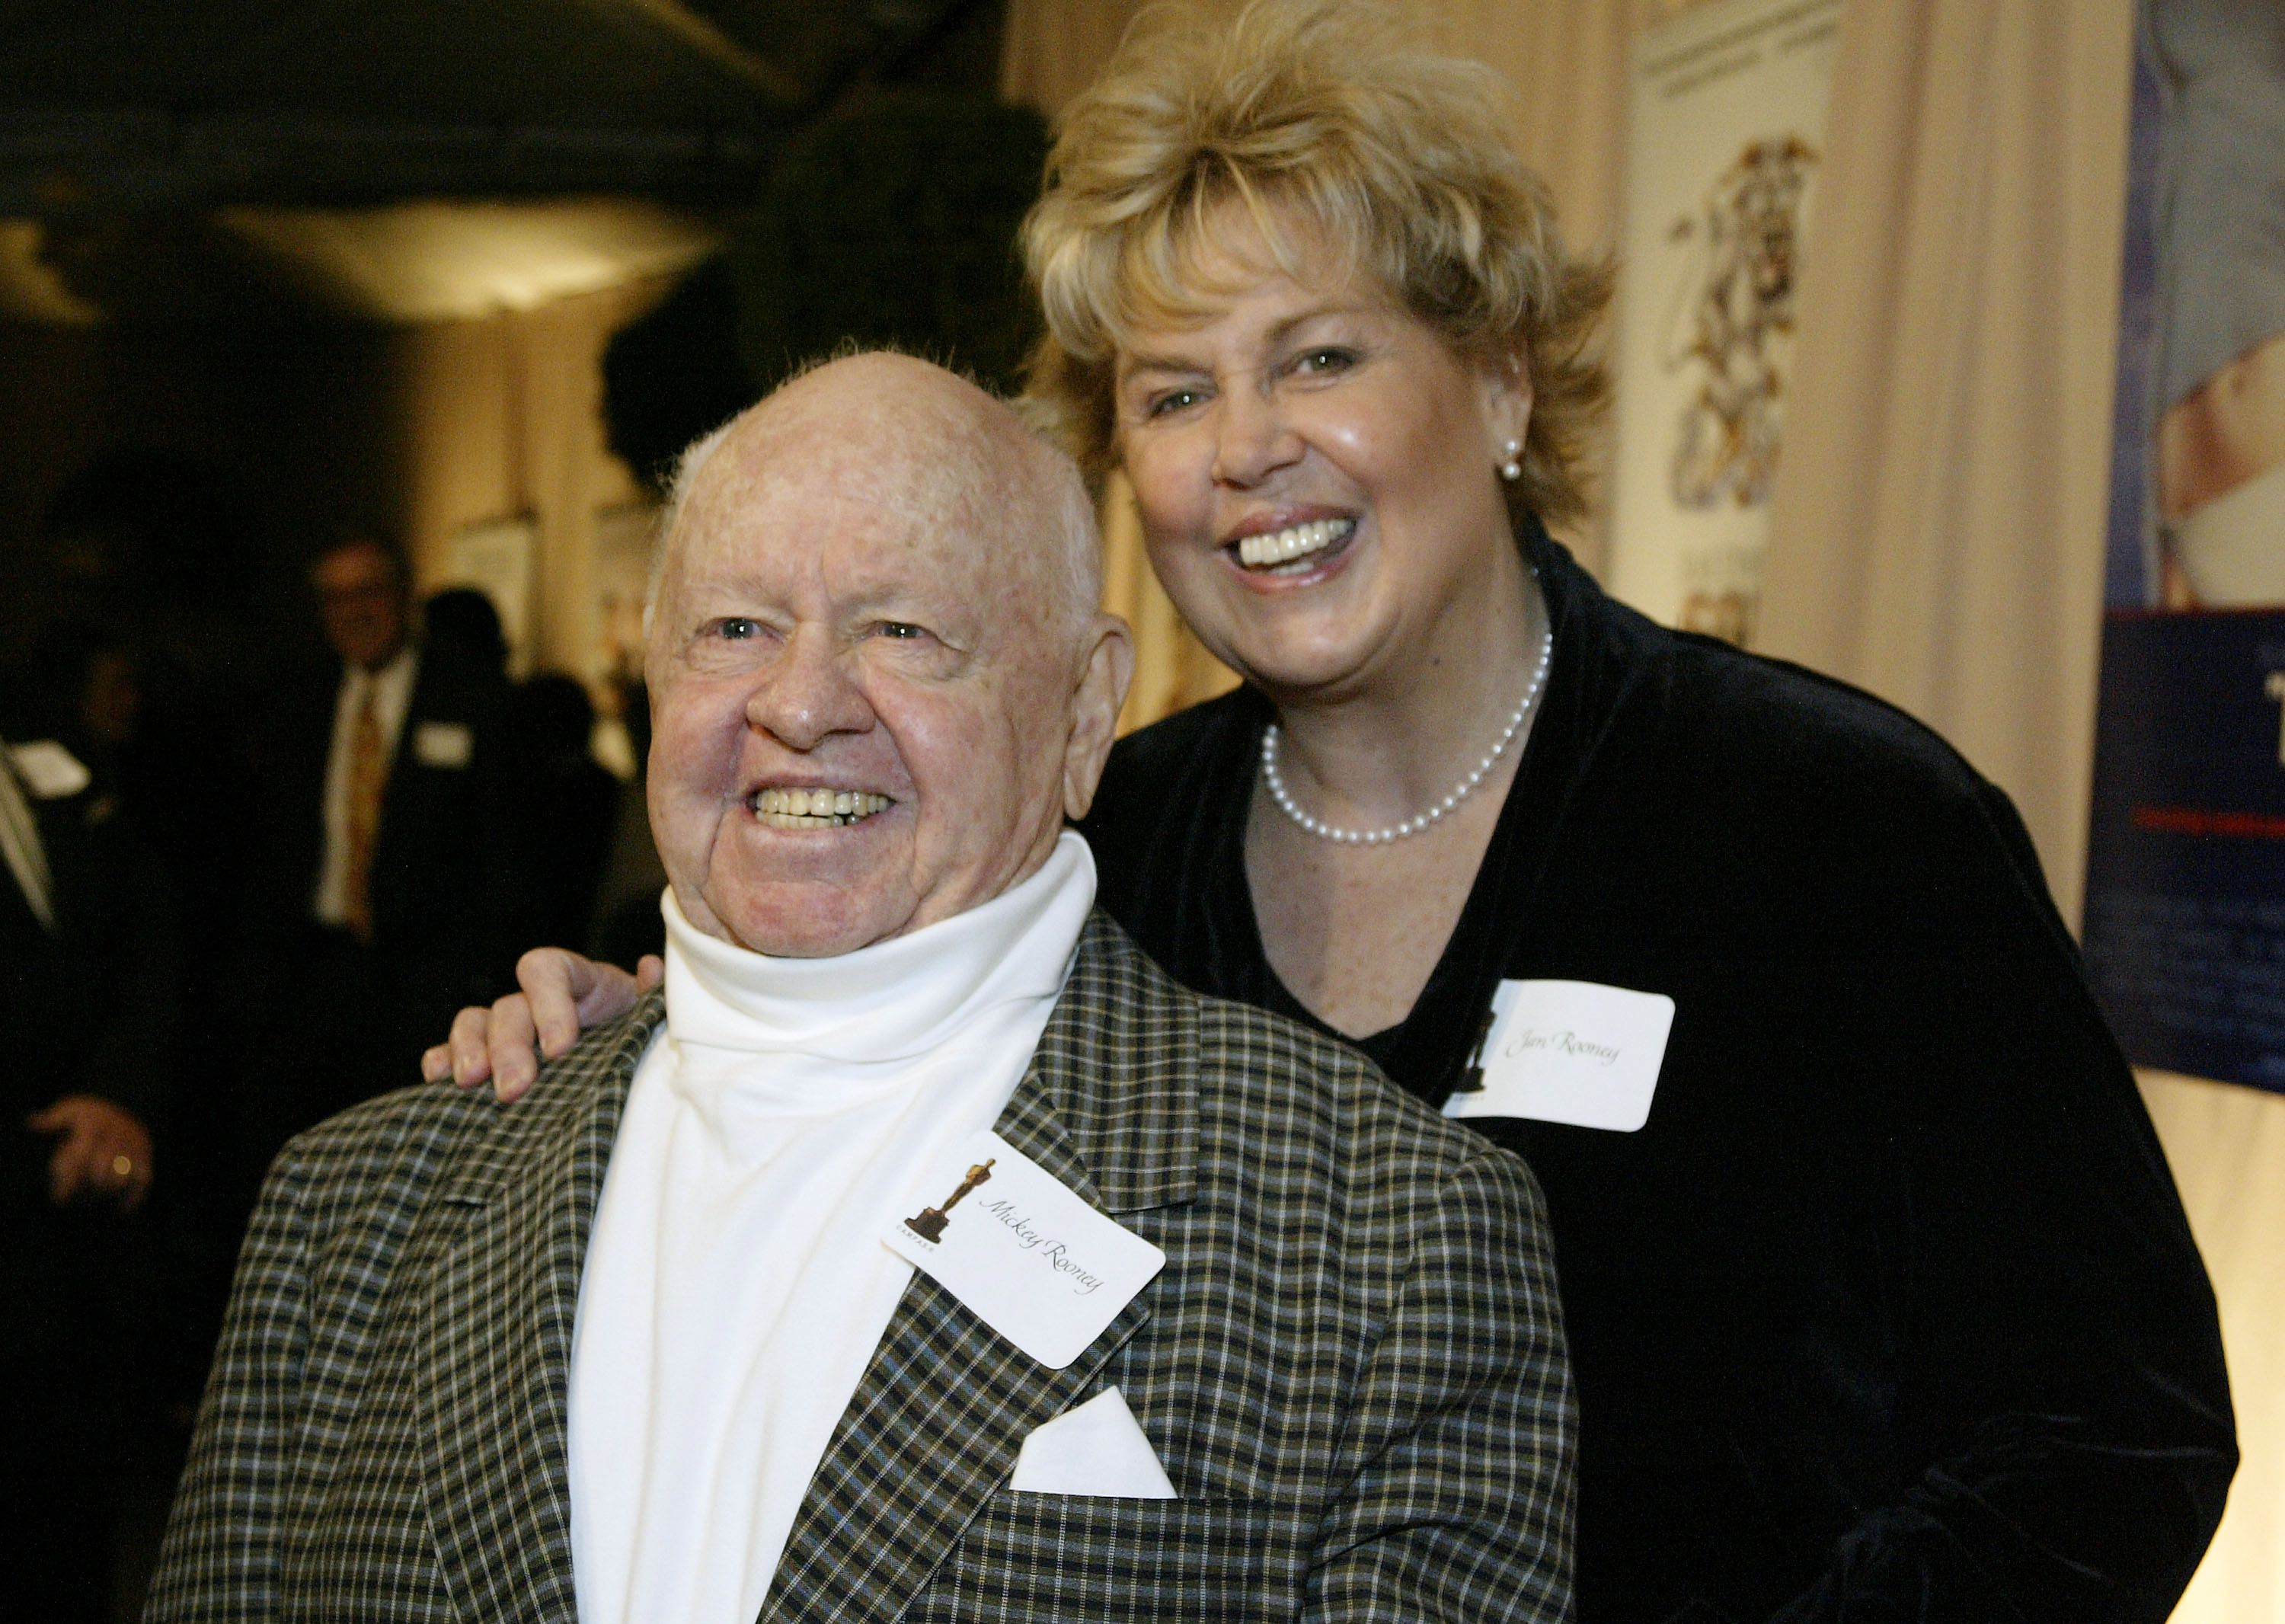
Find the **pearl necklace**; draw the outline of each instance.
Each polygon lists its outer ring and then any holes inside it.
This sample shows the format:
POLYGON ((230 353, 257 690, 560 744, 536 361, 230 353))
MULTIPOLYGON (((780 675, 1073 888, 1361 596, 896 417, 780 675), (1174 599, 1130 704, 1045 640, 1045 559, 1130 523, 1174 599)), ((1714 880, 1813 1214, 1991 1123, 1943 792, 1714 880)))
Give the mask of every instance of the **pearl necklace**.
POLYGON ((1260 746, 1260 772, 1271 799, 1284 814, 1311 836, 1337 843, 1369 845, 1385 843, 1422 832, 1448 815, 1479 788, 1521 729, 1542 689, 1552 655, 1552 624, 1543 629, 1536 663, 1523 698, 1506 722, 1498 741, 1454 788, 1427 812, 1378 829, 1358 830, 1336 828, 1310 816, 1298 806, 1285 786, 1277 767, 1279 729, 1274 722, 1265 729, 1260 746))

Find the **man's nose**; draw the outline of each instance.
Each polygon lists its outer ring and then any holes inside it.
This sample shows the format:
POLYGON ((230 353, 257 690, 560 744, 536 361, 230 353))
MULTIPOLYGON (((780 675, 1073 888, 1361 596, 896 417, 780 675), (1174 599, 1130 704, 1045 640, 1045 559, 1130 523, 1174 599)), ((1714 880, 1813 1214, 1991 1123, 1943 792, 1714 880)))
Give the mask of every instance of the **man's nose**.
POLYGON ((1275 473, 1300 459, 1304 449, 1300 436, 1287 421, 1275 397, 1253 387, 1250 379, 1245 386, 1226 388, 1215 401, 1213 476, 1217 482, 1242 489, 1254 487, 1275 473))
POLYGON ((769 667, 750 697, 745 712, 749 722, 792 750, 809 751, 834 734, 866 731, 874 724, 874 713, 829 633, 813 625, 797 627, 782 655, 769 667))

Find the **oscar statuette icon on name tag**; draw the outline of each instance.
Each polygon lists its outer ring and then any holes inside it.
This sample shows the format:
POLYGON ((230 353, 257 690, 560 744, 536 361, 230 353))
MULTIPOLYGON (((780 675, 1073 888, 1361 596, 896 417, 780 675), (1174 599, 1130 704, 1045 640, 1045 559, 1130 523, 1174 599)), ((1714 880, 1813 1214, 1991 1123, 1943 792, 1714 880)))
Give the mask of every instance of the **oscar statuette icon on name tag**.
POLYGON ((997 1157, 993 1157, 970 1168, 966 1176, 941 1207, 933 1206, 924 1207, 920 1214, 905 1220, 907 1228, 920 1237, 933 1243, 940 1242, 947 1223, 947 1213, 973 1189, 990 1179, 990 1170, 997 1157))

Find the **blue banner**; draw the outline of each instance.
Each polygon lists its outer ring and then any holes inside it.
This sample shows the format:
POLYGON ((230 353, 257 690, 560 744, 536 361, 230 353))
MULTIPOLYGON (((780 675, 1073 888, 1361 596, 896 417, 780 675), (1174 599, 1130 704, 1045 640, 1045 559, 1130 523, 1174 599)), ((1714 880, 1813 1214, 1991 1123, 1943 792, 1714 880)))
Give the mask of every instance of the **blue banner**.
POLYGON ((2142 0, 2132 111, 2102 657, 2085 927, 2086 953, 2099 998, 2136 1063, 2285 1091, 2285 7, 2273 0, 2142 0))

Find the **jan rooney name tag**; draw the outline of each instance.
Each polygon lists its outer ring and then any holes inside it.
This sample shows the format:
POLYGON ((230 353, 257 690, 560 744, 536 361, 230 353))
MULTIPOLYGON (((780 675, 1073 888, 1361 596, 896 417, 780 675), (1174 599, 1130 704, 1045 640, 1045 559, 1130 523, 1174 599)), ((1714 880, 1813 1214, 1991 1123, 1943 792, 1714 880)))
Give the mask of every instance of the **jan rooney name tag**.
POLYGON ((1558 980, 1502 981, 1494 995, 1492 1024, 1475 1057, 1481 1087, 1454 1093, 1443 1109, 1452 1118, 1491 1117, 1539 1120, 1621 1132, 1637 1131, 1647 1119, 1676 1008, 1672 998, 1590 983, 1558 980))
POLYGON ((935 1279, 997 1333, 1041 1364, 1061 1369, 1080 1354, 1165 1265, 1165 1252, 1103 1214, 995 1134, 986 1131, 970 1139, 891 1219, 883 1242, 894 1251, 935 1279))

